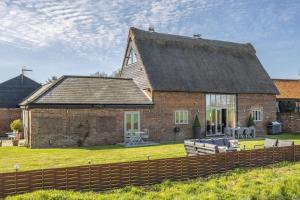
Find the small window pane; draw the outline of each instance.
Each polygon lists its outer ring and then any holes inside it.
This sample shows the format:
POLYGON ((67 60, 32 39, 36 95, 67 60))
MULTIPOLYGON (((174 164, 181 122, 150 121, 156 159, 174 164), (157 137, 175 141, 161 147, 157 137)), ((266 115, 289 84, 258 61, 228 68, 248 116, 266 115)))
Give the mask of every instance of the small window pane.
POLYGON ((175 124, 188 124, 188 111, 186 111, 182 110, 184 111, 175 111, 175 124))

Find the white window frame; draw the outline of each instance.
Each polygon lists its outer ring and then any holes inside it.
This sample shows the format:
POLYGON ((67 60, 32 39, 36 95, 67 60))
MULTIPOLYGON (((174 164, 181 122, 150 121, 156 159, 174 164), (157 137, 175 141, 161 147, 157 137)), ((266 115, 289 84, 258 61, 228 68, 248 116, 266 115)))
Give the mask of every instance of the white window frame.
POLYGON ((251 111, 251 114, 254 121, 257 122, 263 121, 263 113, 262 109, 255 109, 251 111), (260 116, 259 117, 259 118, 256 117, 260 116))
POLYGON ((137 62, 137 56, 135 51, 131 46, 128 56, 127 65, 129 65, 133 64, 137 62))
POLYGON ((133 121, 133 115, 136 114, 138 115, 138 132, 140 132, 141 128, 141 123, 140 112, 138 111, 125 111, 124 114, 123 118, 124 122, 124 139, 126 139, 127 130, 126 129, 126 115, 129 114, 131 115, 131 129, 132 127, 134 122, 133 121))
POLYGON ((179 125, 182 124, 189 124, 189 111, 187 110, 176 110, 174 113, 174 120, 175 124, 179 125), (177 121, 176 117, 178 112, 179 114, 179 121, 177 121), (183 114, 186 113, 186 119, 184 122, 184 116, 183 114), (180 116, 182 114, 182 123, 180 120, 180 116))

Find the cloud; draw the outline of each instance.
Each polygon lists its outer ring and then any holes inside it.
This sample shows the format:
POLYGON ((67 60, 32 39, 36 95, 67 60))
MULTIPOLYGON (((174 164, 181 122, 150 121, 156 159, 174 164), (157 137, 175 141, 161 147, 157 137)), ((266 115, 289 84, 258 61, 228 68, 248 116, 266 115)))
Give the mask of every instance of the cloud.
POLYGON ((125 50, 119 47, 125 46, 128 29, 131 26, 137 26, 146 30, 150 24, 154 26, 156 30, 190 35, 198 31, 210 32, 215 35, 222 34, 228 36, 235 34, 236 38, 242 32, 246 34, 248 30, 245 26, 252 27, 254 33, 258 35, 262 34, 267 35, 276 29, 278 20, 287 22, 293 19, 300 4, 295 1, 291 1, 282 5, 282 11, 269 2, 265 8, 255 7, 257 16, 253 16, 249 19, 250 10, 255 4, 260 5, 258 1, 254 1, 210 0, 153 0, 149 1, 123 0, 108 1, 103 0, 7 0, 0 3, 0 42, 6 43, 25 48, 41 48, 50 46, 56 43, 61 44, 71 51, 73 51, 80 55, 99 58, 99 53, 108 59, 111 54, 119 54, 125 50), (255 21, 251 21, 254 17, 255 21))

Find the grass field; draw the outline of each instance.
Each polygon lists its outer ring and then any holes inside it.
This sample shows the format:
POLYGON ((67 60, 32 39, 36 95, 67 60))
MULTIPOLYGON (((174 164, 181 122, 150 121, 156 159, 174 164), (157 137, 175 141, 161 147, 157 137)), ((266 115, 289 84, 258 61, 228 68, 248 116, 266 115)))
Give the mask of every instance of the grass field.
POLYGON ((142 199, 159 199, 170 200, 174 199, 183 200, 201 199, 206 200, 232 199, 237 200, 272 200, 276 199, 281 200, 285 199, 294 200, 300 199, 300 162, 294 164, 288 163, 282 163, 266 168, 259 168, 248 170, 235 170, 222 175, 209 177, 208 179, 200 179, 183 182, 173 182, 167 181, 161 184, 145 187, 129 187, 104 193, 94 193, 92 192, 84 193, 68 191, 40 191, 8 198, 8 200, 45 200, 50 199, 61 200, 74 199, 78 200, 83 199, 91 200, 130 199, 135 200, 142 199))
MULTIPOLYGON (((84 148, 65 148, 43 149, 29 149, 22 147, 0 147, 0 173, 13 171, 16 163, 20 164, 20 171, 39 169, 53 168, 71 166, 86 165, 90 161, 94 164, 118 162, 128 161, 143 160, 147 159, 148 154, 153 159, 175 157, 186 156, 183 144, 182 143, 164 144, 156 146, 140 147, 127 148, 120 146, 103 146, 84 148)), ((267 136, 270 137, 296 141, 296 144, 300 144, 300 134, 284 134, 279 136, 267 136)), ((263 144, 263 138, 257 138, 253 140, 241 141, 240 143, 250 150, 254 144, 263 144)))

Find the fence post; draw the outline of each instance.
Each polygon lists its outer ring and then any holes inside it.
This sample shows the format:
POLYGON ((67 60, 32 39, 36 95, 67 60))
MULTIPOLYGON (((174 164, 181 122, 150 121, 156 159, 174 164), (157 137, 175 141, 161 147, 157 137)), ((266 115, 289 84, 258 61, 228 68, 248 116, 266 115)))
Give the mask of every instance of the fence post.
POLYGON ((148 154, 147 159, 147 183, 149 186, 150 180, 149 181, 150 178, 150 172, 149 167, 150 161, 150 157, 148 154))
POLYGON ((89 191, 91 191, 91 162, 89 162, 89 191))
POLYGON ((16 169, 15 174, 15 194, 17 194, 17 175, 18 171, 16 169))
MULTIPOLYGON (((42 169, 42 189, 44 189, 44 169, 42 169)), ((56 184, 56 179, 55 182, 56 184)))
POLYGON ((68 188, 68 169, 66 167, 65 171, 66 185, 66 191, 68 188))
POLYGON ((225 167, 225 171, 227 171, 227 152, 225 150, 224 156, 225 166, 224 164, 225 167))
POLYGON ((128 165, 129 163, 129 184, 130 186, 132 182, 131 177, 131 161, 129 161, 128 165))
POLYGON ((274 152, 275 148, 273 145, 272 154, 272 164, 274 164, 274 158, 275 150, 274 152))
POLYGON ((296 152, 295 149, 296 151, 295 147, 296 149, 295 144, 293 144, 292 148, 293 146, 293 160, 295 163, 296 159, 296 152))

